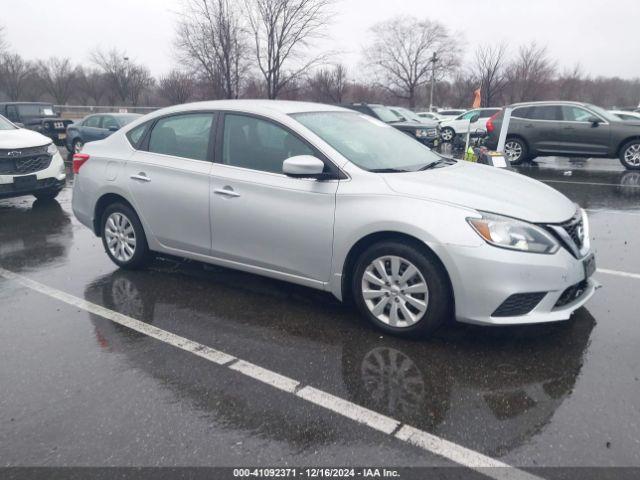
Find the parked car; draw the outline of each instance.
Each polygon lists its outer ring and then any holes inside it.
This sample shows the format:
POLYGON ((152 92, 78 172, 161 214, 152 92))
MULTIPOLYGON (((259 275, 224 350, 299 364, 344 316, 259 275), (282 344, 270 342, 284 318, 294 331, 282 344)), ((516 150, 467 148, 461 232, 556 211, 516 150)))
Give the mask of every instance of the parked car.
POLYGON ((466 112, 451 120, 444 120, 440 123, 441 135, 442 140, 446 142, 451 142, 458 135, 466 135, 469 131, 473 133, 479 130, 484 130, 488 119, 502 109, 498 108, 482 108, 480 109, 473 109, 466 112))
POLYGON ((433 121, 436 119, 429 119, 421 117, 414 112, 406 108, 402 107, 393 106, 388 108, 405 121, 412 122, 425 123, 433 126, 433 121))
POLYGON ((620 110, 609 110, 610 113, 616 117, 621 120, 628 121, 633 121, 637 122, 640 121, 640 114, 639 112, 620 110))
POLYGON ((0 198, 6 198, 27 195, 33 195, 40 200, 49 200, 55 198, 64 186, 66 177, 64 163, 55 144, 50 139, 39 133, 16 126, 6 118, 0 115, 0 198))
POLYGON ((55 145, 62 145, 66 137, 66 126, 73 122, 68 119, 62 119, 55 111, 53 105, 49 103, 33 102, 6 102, 0 104, 0 115, 3 115, 15 125, 29 129, 38 132, 52 140, 55 145))
POLYGON ((65 144, 68 151, 72 153, 76 153, 81 151, 85 143, 106 138, 114 132, 118 130, 125 125, 135 120, 141 116, 140 114, 120 113, 112 113, 110 114, 95 114, 87 116, 79 122, 69 125, 66 131, 67 135, 65 144))
MULTIPOLYGON (((518 164, 536 156, 599 157, 613 158, 618 157, 623 166, 629 169, 640 169, 640 121, 623 121, 601 108, 587 103, 558 101, 546 101, 514 104, 505 147, 505 153, 512 164, 518 164)), ((502 110, 486 122, 488 136, 486 143, 489 148, 496 149, 504 111, 502 110)))
POLYGON ((342 105, 346 108, 360 112, 386 123, 414 138, 428 146, 433 146, 437 145, 439 137, 439 131, 438 122, 426 122, 408 121, 394 112, 388 107, 377 104, 355 103, 354 104, 342 105))
POLYGON ((464 109, 440 109, 436 112, 444 119, 452 119, 459 116, 463 114, 468 110, 464 109))
POLYGON ((199 260, 328 291, 340 299, 352 298, 363 315, 380 329, 397 334, 412 335, 432 332, 454 315, 459 321, 490 325, 521 324, 565 320, 592 296, 597 285, 591 278, 595 268, 586 213, 553 188, 517 173, 444 158, 383 122, 337 106, 285 101, 233 100, 196 103, 165 108, 137 120, 104 140, 93 142, 73 158, 75 176, 72 207, 77 219, 100 236, 108 256, 121 268, 141 268, 155 252, 199 260))
POLYGON ((446 118, 446 117, 439 114, 435 112, 430 112, 427 111, 423 112, 418 112, 417 115, 422 118, 430 120, 438 121, 438 122, 446 118))

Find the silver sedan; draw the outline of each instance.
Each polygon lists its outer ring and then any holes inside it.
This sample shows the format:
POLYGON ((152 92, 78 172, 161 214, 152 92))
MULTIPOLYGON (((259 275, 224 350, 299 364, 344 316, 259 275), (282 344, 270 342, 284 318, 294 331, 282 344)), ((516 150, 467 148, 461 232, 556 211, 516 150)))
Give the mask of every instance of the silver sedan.
POLYGON ((108 256, 121 268, 141 268, 155 253, 176 255, 329 291, 339 299, 352 298, 362 314, 378 327, 393 334, 429 334, 449 319, 480 324, 521 324, 565 320, 592 296, 597 285, 590 277, 596 266, 589 242, 589 227, 585 212, 555 190, 532 179, 501 169, 443 158, 410 137, 366 115, 332 106, 300 102, 239 100, 195 103, 159 110, 136 121, 106 139, 88 144, 83 152, 75 155, 73 209, 77 218, 101 237, 108 256))

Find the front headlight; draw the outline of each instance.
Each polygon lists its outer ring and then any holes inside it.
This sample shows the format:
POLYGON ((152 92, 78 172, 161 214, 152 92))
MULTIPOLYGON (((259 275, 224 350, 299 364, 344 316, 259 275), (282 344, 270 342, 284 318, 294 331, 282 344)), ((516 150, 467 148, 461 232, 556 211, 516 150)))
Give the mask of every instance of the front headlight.
POLYGON ((428 131, 425 129, 416 129, 415 134, 417 138, 426 138, 428 135, 428 131))
POLYGON ((553 254, 559 249, 560 245, 552 236, 543 229, 533 224, 511 218, 488 213, 480 212, 483 218, 478 218, 468 217, 467 220, 474 230, 486 241, 490 244, 498 247, 521 251, 536 253, 553 254))
POLYGON ((52 156, 59 152, 58 151, 57 147, 54 143, 50 143, 52 144, 49 144, 47 149, 47 153, 52 156))

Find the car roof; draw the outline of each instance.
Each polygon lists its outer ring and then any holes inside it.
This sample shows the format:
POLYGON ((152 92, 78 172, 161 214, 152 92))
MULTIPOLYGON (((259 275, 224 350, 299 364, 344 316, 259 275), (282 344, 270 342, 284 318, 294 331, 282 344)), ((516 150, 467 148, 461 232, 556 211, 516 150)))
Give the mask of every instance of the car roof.
POLYGON ((156 111, 163 114, 193 110, 228 110, 267 115, 275 113, 288 114, 307 112, 334 111, 351 111, 340 106, 318 103, 281 100, 268 100, 262 99, 248 100, 243 99, 241 100, 221 100, 197 102, 173 106, 156 111))
POLYGON ((560 100, 556 101, 537 101, 514 103, 509 105, 510 107, 533 106, 541 105, 539 106, 552 105, 566 105, 583 106, 587 106, 588 104, 584 102, 568 101, 563 101, 560 100))

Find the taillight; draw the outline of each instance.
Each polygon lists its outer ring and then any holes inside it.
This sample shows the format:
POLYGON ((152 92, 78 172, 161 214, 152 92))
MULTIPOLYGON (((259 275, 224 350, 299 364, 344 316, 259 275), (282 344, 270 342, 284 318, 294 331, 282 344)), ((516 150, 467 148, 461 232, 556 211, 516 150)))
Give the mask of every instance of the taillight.
POLYGON ((81 167, 83 166, 85 162, 89 160, 90 156, 88 154, 80 153, 76 153, 73 157, 73 170, 74 174, 78 174, 81 167))
POLYGON ((494 120, 502 114, 502 110, 500 110, 493 115, 488 119, 486 123, 486 127, 487 133, 491 133, 495 130, 495 126, 493 122, 494 120))

